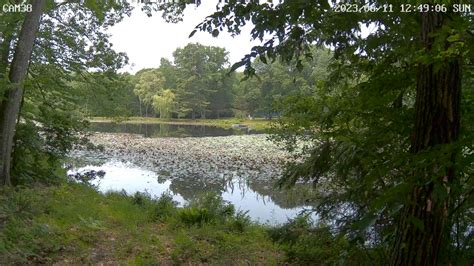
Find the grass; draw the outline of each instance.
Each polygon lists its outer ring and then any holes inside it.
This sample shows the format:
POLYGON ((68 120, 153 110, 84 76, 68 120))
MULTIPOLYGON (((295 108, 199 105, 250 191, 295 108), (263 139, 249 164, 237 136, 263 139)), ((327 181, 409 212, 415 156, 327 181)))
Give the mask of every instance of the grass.
POLYGON ((159 123, 164 124, 170 124, 193 125, 203 125, 214 126, 229 129, 235 124, 240 124, 245 125, 253 129, 258 130, 264 130, 269 129, 272 121, 271 120, 263 119, 258 118, 250 120, 246 119, 230 118, 220 119, 197 119, 193 120, 191 119, 167 119, 138 117, 120 118, 92 117, 89 122, 115 122, 135 124, 140 123, 144 123, 155 124, 159 123))
POLYGON ((137 194, 131 197, 121 193, 109 193, 104 195, 85 185, 65 183, 57 186, 38 186, 31 188, 3 188, 0 192, 0 264, 81 264, 123 263, 129 265, 183 264, 254 265, 283 264, 285 257, 282 251, 278 250, 278 244, 271 241, 266 227, 252 223, 244 213, 236 213, 232 205, 227 204, 219 197, 213 196, 191 203, 187 208, 179 208, 172 202, 171 197, 165 195, 158 199, 151 199, 147 194, 137 194))

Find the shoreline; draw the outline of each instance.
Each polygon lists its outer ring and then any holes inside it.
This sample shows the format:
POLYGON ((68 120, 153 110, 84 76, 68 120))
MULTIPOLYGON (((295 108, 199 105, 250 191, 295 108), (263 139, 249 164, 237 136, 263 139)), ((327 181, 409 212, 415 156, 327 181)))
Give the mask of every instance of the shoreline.
POLYGON ((275 120, 268 120, 259 118, 251 120, 245 119, 228 118, 224 119, 194 119, 196 120, 188 119, 172 119, 150 118, 137 117, 119 118, 94 117, 86 119, 91 123, 107 123, 130 124, 160 124, 183 125, 192 125, 213 126, 222 128, 227 129, 231 129, 234 124, 244 125, 256 130, 265 130, 269 129, 271 125, 275 120))

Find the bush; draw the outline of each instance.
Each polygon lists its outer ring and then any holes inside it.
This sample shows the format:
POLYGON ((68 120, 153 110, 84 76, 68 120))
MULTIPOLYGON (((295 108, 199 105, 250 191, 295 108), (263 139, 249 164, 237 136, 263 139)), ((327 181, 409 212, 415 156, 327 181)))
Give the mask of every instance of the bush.
POLYGON ((177 210, 177 202, 173 200, 172 196, 169 194, 163 193, 160 198, 154 201, 152 212, 151 216, 153 221, 163 221, 176 214, 177 210))
POLYGON ((328 227, 320 225, 314 225, 313 221, 306 215, 301 215, 280 226, 268 230, 270 236, 273 241, 281 245, 289 260, 301 264, 316 264, 320 265, 331 264, 337 264, 348 260, 343 254, 346 253, 349 247, 348 241, 343 237, 333 235, 330 231, 328 227))
POLYGON ((187 206, 179 211, 178 216, 181 222, 187 225, 202 225, 208 223, 218 223, 216 222, 224 223, 234 216, 235 212, 235 207, 228 202, 224 201, 220 195, 212 194, 207 194, 202 197, 191 203, 187 206))
POLYGON ((230 226, 232 230, 239 232, 244 232, 245 230, 251 223, 250 217, 248 215, 248 211, 240 211, 236 213, 233 218, 230 222, 230 226))
POLYGON ((139 206, 141 206, 143 207, 150 204, 152 201, 151 196, 149 193, 145 192, 136 192, 131 198, 133 203, 139 206))

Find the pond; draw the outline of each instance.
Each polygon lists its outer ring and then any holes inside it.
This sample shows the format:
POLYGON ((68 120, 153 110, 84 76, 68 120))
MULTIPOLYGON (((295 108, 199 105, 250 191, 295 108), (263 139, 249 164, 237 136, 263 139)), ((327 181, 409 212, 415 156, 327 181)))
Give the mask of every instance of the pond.
POLYGON ((99 122, 93 122, 90 126, 90 131, 94 132, 117 133, 123 133, 140 134, 146 137, 195 137, 218 136, 243 135, 244 134, 257 134, 262 132, 246 128, 242 129, 227 129, 215 126, 201 125, 170 124, 156 123, 152 124, 148 123, 121 123, 99 122))
POLYGON ((273 224, 279 224, 285 222, 289 218, 293 217, 305 209, 304 207, 285 208, 280 206, 272 200, 271 196, 261 194, 250 187, 248 183, 241 179, 224 179, 219 182, 208 180, 165 179, 161 178, 155 172, 143 169, 133 164, 112 160, 98 166, 89 165, 70 171, 70 173, 92 171, 105 171, 104 177, 95 179, 91 183, 98 187, 99 191, 103 192, 112 191, 125 191, 128 195, 132 195, 136 192, 144 192, 148 193, 153 197, 158 197, 165 193, 171 195, 174 201, 178 202, 179 206, 183 206, 188 202, 203 193, 210 192, 217 193, 221 195, 223 199, 233 204, 237 210, 247 211, 252 220, 262 223, 273 224))
POLYGON ((279 190, 274 187, 275 180, 282 175, 282 166, 291 159, 290 155, 268 140, 268 135, 262 134, 238 135, 211 137, 192 137, 178 138, 174 137, 150 138, 140 134, 116 133, 117 127, 113 133, 96 133, 91 138, 92 143, 102 146, 104 150, 77 150, 72 153, 74 165, 70 173, 89 171, 105 171, 105 177, 94 181, 100 191, 106 192, 110 190, 119 191, 123 190, 130 194, 137 192, 147 192, 158 198, 162 193, 170 193, 176 201, 183 205, 206 193, 217 193, 241 210, 246 211, 253 220, 263 223, 278 224, 286 222, 288 218, 295 217, 298 213, 315 205, 311 200, 315 192, 312 187, 300 184, 290 190, 279 190))

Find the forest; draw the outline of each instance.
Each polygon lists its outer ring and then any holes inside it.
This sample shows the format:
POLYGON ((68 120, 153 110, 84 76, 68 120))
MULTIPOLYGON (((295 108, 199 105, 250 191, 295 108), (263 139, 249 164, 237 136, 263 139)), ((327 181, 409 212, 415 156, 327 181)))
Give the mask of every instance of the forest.
POLYGON ((289 96, 308 95, 312 93, 311 88, 324 81, 328 74, 327 68, 331 57, 331 51, 313 47, 312 52, 315 59, 306 63, 303 72, 290 65, 286 65, 279 61, 270 64, 266 64, 259 60, 254 61, 254 66, 257 70, 255 77, 244 80, 243 72, 231 72, 226 50, 218 47, 206 46, 196 43, 187 45, 183 48, 179 48, 173 53, 174 59, 172 63, 169 59, 162 58, 157 69, 142 69, 134 75, 127 73, 110 76, 104 76, 99 73, 91 73, 91 80, 70 84, 78 93, 82 93, 78 98, 83 113, 91 117, 156 117, 168 119, 173 118, 210 118, 235 117, 239 118, 258 117, 270 119, 281 112, 277 106, 285 98, 289 96))
MULTIPOLYGON (((117 50, 109 31, 138 12, 170 24, 181 23, 206 4, 200 1, 108 1, 2 0, 0 15, 0 265, 44 264, 219 265, 471 265, 474 261, 474 65, 474 6, 468 1, 334 1, 322 0, 276 1, 216 1, 205 18, 187 31, 173 33, 189 37, 190 42, 175 48, 171 56, 133 73, 122 70, 131 63, 127 53, 117 50), (231 61, 232 48, 192 41, 200 33, 218 40, 225 34, 236 37, 247 33, 254 44, 238 62, 231 61)), ((150 24, 142 33, 152 35, 155 25, 150 24)))

